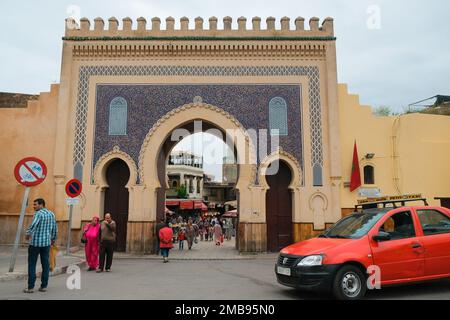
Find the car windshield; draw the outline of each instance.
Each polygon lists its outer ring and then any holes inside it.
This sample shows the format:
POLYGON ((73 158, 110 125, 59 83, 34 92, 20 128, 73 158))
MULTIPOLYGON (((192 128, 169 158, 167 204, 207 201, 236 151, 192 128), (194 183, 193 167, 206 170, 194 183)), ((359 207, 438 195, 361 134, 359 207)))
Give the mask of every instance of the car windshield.
POLYGON ((331 228, 319 237, 328 238, 351 239, 357 239, 362 237, 367 234, 372 227, 384 216, 387 211, 374 211, 376 212, 371 212, 355 213, 343 219, 338 222, 331 228))

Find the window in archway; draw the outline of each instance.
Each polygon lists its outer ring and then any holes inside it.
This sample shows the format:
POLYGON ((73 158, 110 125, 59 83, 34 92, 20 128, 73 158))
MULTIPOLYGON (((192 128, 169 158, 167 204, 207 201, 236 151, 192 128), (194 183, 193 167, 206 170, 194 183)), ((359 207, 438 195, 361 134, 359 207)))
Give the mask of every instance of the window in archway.
POLYGON ((172 183, 172 187, 175 188, 179 187, 178 186, 178 184, 176 180, 175 179, 172 183))
POLYGON ((370 165, 368 165, 364 167, 364 184, 369 185, 375 184, 374 173, 374 167, 370 165))
POLYGON ((276 97, 271 99, 269 103, 269 124, 271 135, 277 135, 273 130, 278 130, 278 135, 288 135, 287 111, 287 104, 285 100, 281 97, 276 97))
POLYGON ((117 97, 112 100, 110 104, 109 123, 109 135, 127 135, 127 108, 128 110, 127 101, 122 97, 117 97))

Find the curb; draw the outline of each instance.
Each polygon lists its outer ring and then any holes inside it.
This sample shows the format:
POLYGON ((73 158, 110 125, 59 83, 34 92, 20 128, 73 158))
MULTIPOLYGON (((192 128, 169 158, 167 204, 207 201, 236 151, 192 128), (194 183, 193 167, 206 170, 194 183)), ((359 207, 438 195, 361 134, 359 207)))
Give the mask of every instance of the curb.
MULTIPOLYGON (((12 272, 14 273, 7 273, 3 275, 0 275, 0 283, 3 282, 17 280, 25 280, 28 278, 28 274, 26 273, 12 272)), ((81 260, 79 262, 71 264, 67 266, 57 267, 53 270, 55 271, 50 272, 50 277, 51 277, 67 273, 67 269, 71 266, 75 265, 81 268, 85 267, 87 261, 81 260)), ((36 276, 40 279, 42 272, 37 272, 36 276)))
MULTIPOLYGON (((259 259, 266 260, 276 260, 276 256, 267 256, 249 255, 251 256, 233 257, 168 257, 172 261, 235 261, 242 260, 246 261, 259 259)), ((162 260, 162 256, 150 255, 141 255, 119 256, 114 255, 114 260, 153 260, 157 261, 162 260)))

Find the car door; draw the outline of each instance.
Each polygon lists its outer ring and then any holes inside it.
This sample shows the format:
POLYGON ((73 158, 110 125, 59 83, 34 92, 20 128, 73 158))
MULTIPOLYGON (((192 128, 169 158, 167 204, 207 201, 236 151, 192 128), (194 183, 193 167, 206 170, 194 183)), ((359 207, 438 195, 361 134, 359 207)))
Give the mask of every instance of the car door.
POLYGON ((422 235, 421 240, 426 250, 425 255, 425 276, 438 277, 450 276, 450 215, 447 210, 440 208, 423 207, 415 209, 420 222, 422 235))
POLYGON ((381 284, 401 282, 407 279, 418 278, 424 276, 424 247, 417 235, 418 231, 418 226, 411 210, 403 208, 392 211, 386 214, 374 227, 369 234, 369 239, 372 250, 373 259, 376 266, 380 267, 381 275, 381 284), (381 231, 390 233, 391 239, 386 241, 375 241, 372 237, 381 231))

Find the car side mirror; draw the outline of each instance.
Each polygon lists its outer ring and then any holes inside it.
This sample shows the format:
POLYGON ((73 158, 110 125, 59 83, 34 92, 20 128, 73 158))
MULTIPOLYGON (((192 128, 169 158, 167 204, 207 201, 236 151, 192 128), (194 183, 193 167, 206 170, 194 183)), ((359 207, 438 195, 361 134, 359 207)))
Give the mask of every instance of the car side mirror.
POLYGON ((380 231, 378 234, 372 237, 373 240, 378 242, 387 241, 391 240, 391 236, 390 234, 386 232, 380 231))

